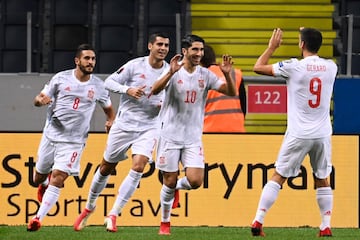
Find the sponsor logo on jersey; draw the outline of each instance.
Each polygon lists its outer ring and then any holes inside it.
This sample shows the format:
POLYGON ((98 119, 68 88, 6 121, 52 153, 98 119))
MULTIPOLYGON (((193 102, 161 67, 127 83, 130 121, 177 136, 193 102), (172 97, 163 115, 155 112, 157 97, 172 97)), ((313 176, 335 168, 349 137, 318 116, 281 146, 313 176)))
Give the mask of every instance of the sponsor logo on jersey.
POLYGON ((283 67, 283 62, 279 62, 279 67, 283 67))
POLYGON ((183 84, 183 80, 180 79, 176 82, 179 84, 183 84))
POLYGON ((140 77, 140 78, 145 79, 146 79, 146 78, 145 74, 141 74, 140 77))
POLYGON ((68 86, 63 90, 67 91, 71 91, 70 87, 68 86))

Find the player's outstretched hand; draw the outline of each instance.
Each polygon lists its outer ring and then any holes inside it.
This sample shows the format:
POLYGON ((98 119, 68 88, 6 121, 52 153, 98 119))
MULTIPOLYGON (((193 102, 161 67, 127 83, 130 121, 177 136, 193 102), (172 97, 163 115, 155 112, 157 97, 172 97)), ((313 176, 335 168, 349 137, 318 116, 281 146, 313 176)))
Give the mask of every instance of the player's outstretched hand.
POLYGON ((222 58, 222 63, 219 65, 223 73, 229 73, 231 71, 233 63, 232 58, 232 56, 227 55, 229 54, 224 54, 222 58))
POLYGON ((181 60, 180 62, 182 56, 180 55, 182 54, 176 54, 170 61, 170 72, 173 73, 177 72, 184 64, 181 60))
POLYGON ((272 37, 270 38, 268 46, 269 48, 274 50, 278 48, 279 47, 280 47, 282 40, 282 33, 283 33, 281 29, 279 28, 277 28, 273 30, 272 37))

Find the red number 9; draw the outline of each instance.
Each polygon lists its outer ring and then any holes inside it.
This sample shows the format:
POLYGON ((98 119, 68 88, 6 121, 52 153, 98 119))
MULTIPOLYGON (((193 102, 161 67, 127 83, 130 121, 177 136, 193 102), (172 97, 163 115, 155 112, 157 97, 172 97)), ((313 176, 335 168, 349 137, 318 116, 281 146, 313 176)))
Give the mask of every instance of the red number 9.
POLYGON ((309 89, 310 93, 316 96, 316 100, 308 100, 308 103, 311 108, 316 108, 320 105, 321 95, 321 90, 322 84, 321 79, 317 78, 314 78, 310 80, 309 89))

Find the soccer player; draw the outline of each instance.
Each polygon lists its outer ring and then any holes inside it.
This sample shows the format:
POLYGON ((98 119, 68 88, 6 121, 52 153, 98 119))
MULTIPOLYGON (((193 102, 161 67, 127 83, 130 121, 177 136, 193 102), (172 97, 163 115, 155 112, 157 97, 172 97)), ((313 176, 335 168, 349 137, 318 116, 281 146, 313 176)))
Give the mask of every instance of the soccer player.
POLYGON ((31 231, 36 231, 40 229, 42 220, 59 198, 60 190, 68 176, 73 175, 78 175, 80 170, 80 159, 87 139, 90 126, 90 122, 97 102, 102 106, 107 118, 105 125, 106 131, 109 130, 115 117, 110 98, 109 93, 105 88, 103 80, 97 77, 92 74, 96 62, 95 51, 89 44, 83 44, 78 47, 75 57, 75 69, 68 70, 57 73, 45 86, 41 92, 34 98, 34 105, 39 107, 45 105, 49 105, 48 109, 46 122, 38 151, 34 181, 36 184, 40 184, 38 190, 38 200, 42 203, 34 218, 30 220, 26 230, 31 231))
POLYGON ((251 231, 253 236, 265 236, 262 227, 265 215, 276 200, 283 184, 287 178, 297 176, 300 170, 301 165, 306 155, 310 156, 310 163, 313 171, 316 191, 316 200, 320 210, 321 220, 319 236, 332 236, 330 222, 333 206, 333 195, 332 190, 327 179, 332 170, 331 155, 331 141, 332 129, 330 117, 330 105, 334 82, 337 72, 337 66, 333 61, 320 58, 317 53, 322 43, 322 34, 318 30, 310 28, 300 28, 299 45, 302 54, 303 60, 291 59, 273 64, 268 64, 269 59, 282 42, 282 29, 274 29, 267 48, 258 59, 254 66, 254 71, 259 74, 273 76, 281 76, 286 79, 287 87, 287 118, 288 126, 275 165, 275 172, 263 188, 255 217, 253 221, 251 231))
POLYGON ((200 66, 200 61, 204 54, 204 41, 201 37, 194 35, 186 35, 182 40, 181 44, 183 59, 179 62, 181 55, 177 54, 171 60, 170 65, 170 69, 163 74, 158 81, 155 82, 152 89, 152 94, 159 94, 165 88, 165 98, 160 113, 160 120, 161 126, 160 135, 157 153, 156 167, 162 172, 163 178, 163 185, 160 193, 161 209, 161 222, 159 232, 160 235, 170 235, 170 220, 171 210, 174 199, 175 189, 195 189, 200 187, 203 181, 204 173, 204 160, 202 142, 202 138, 204 110, 208 90, 213 89, 218 91, 227 95, 235 96, 236 92, 230 72, 232 68, 232 57, 224 54, 222 63, 220 66, 227 82, 224 82, 213 73, 206 68, 200 66), (178 180, 179 160, 185 169, 186 176, 178 180))
POLYGON ((149 55, 131 60, 122 66, 105 80, 105 84, 108 89, 112 91, 120 94, 120 102, 117 115, 108 137, 106 148, 101 164, 94 176, 90 188, 86 206, 76 220, 74 224, 74 230, 79 231, 83 229, 86 225, 86 221, 95 208, 97 199, 101 192, 106 186, 110 173, 114 170, 118 162, 127 159, 127 152, 131 147, 132 153, 132 166, 128 174, 120 185, 115 202, 111 210, 105 219, 105 223, 107 231, 112 232, 117 232, 116 218, 121 212, 123 208, 135 191, 139 183, 146 165, 152 158, 153 151, 158 139, 158 115, 163 99, 163 95, 150 95, 152 85, 159 77, 164 70, 168 68, 168 64, 165 60, 169 50, 169 36, 165 33, 155 33, 149 36, 148 47, 149 55))

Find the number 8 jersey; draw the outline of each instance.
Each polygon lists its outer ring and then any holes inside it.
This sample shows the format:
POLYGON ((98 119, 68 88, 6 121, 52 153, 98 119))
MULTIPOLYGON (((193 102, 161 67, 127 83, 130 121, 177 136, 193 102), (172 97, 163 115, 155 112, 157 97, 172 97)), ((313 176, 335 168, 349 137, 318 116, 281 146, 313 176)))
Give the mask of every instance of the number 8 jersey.
POLYGON ((309 56, 301 60, 291 59, 273 64, 273 76, 281 76, 286 79, 287 89, 287 133, 295 137, 308 139, 313 138, 321 138, 332 134, 332 128, 330 116, 330 106, 334 83, 337 72, 337 65, 331 60, 321 58, 318 56, 309 56))
POLYGON ((87 82, 82 82, 77 79, 74 74, 75 69, 58 72, 45 86, 42 92, 52 98, 53 102, 48 106, 47 119, 44 129, 44 133, 51 141, 61 142, 84 143, 86 140, 90 126, 90 122, 97 102, 103 107, 107 107, 111 105, 109 93, 105 88, 103 80, 92 74, 87 82))

